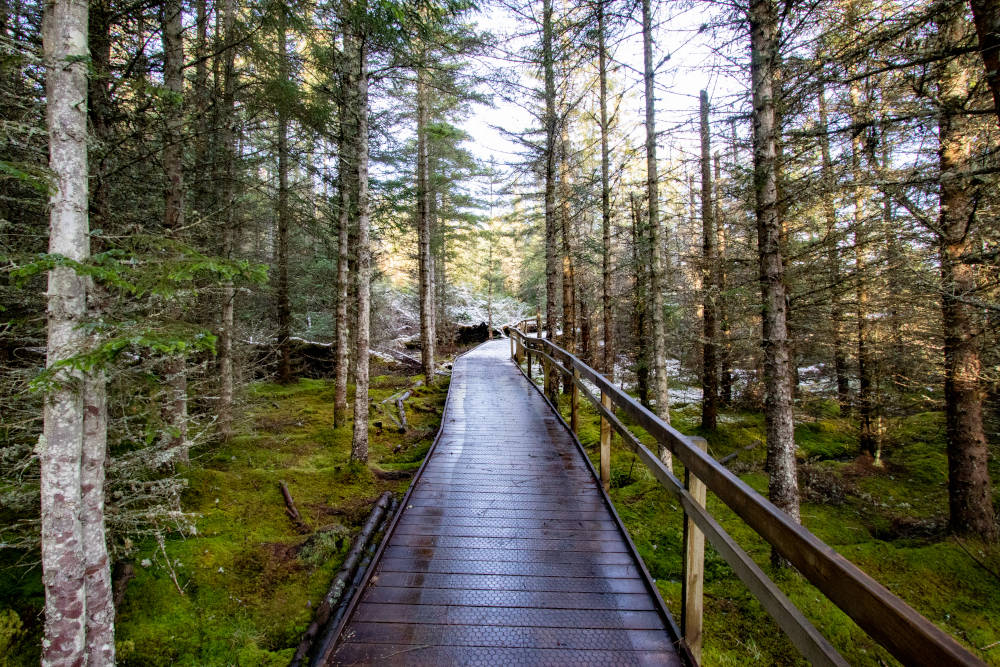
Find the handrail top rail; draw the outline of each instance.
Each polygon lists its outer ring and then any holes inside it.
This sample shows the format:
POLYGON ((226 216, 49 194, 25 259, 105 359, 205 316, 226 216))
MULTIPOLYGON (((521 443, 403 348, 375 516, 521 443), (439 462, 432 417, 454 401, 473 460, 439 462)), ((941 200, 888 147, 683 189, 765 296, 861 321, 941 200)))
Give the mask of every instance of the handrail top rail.
POLYGON ((545 347, 595 385, 619 408, 668 449, 697 477, 748 525, 790 562, 812 583, 872 637, 905 663, 983 665, 981 661, 953 638, 784 512, 672 427, 577 357, 546 338, 527 336, 515 327, 531 319, 503 327, 527 348, 545 347))

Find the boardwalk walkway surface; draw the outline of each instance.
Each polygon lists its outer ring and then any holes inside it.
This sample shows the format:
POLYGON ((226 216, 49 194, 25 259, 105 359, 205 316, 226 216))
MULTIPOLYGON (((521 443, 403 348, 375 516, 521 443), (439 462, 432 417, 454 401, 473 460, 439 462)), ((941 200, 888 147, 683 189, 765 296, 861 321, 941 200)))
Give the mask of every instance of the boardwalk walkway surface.
POLYGON ((581 452, 546 403, 510 361, 508 340, 489 342, 462 357, 455 363, 442 432, 363 591, 346 624, 330 664, 478 664, 501 665, 538 664, 679 664, 667 624, 581 452))

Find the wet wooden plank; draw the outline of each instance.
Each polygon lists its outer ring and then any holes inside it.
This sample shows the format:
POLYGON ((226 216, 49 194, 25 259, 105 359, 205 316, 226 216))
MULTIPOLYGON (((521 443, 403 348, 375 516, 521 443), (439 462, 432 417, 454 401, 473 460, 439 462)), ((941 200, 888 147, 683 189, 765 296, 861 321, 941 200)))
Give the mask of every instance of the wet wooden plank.
POLYGON ((570 435, 509 359, 507 340, 483 345, 456 362, 441 435, 393 529, 383 553, 345 625, 330 664, 679 664, 669 626, 600 490, 599 483, 570 435))

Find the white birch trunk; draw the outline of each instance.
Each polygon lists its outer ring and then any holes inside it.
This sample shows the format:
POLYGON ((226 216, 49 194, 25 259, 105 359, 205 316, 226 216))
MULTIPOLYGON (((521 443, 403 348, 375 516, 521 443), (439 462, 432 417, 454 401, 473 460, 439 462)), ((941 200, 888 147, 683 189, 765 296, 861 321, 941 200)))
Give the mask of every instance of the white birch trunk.
MULTIPOLYGON (((76 665, 85 663, 87 614, 85 537, 81 519, 81 470, 84 437, 83 378, 80 372, 63 370, 56 374, 54 387, 45 396, 43 436, 40 441, 42 569, 45 592, 45 624, 42 649, 42 665, 76 665)), ((44 6, 43 39, 46 70, 47 122, 54 193, 51 198, 49 252, 82 262, 89 257, 87 127, 88 4, 79 0, 57 0, 44 6)), ((87 340, 80 326, 86 314, 86 279, 67 267, 57 267, 49 272, 47 296, 48 339, 47 364, 49 368, 84 351, 87 340)))

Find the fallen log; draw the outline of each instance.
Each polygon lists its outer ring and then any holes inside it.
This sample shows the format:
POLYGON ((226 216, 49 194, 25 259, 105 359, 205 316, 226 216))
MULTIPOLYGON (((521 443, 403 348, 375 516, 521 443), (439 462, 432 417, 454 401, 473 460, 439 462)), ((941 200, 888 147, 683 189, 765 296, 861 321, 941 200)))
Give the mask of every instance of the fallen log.
POLYGON ((286 513, 299 530, 308 531, 309 527, 303 520, 295 505, 294 501, 286 484, 283 480, 279 482, 281 492, 286 506, 286 513))
POLYGON ((411 392, 407 390, 404 394, 396 399, 396 405, 398 409, 400 418, 401 426, 404 432, 408 430, 408 425, 404 405, 404 401, 411 396, 411 392))
POLYGON ((307 629, 288 667, 301 667, 312 651, 316 638, 322 634, 324 642, 320 642, 320 649, 328 640, 327 636, 331 630, 331 619, 341 600, 346 598, 343 593, 356 576, 369 544, 384 521, 392 502, 392 493, 387 491, 380 496, 359 534, 353 543, 341 568, 337 573, 325 597, 317 609, 313 620, 307 629))

